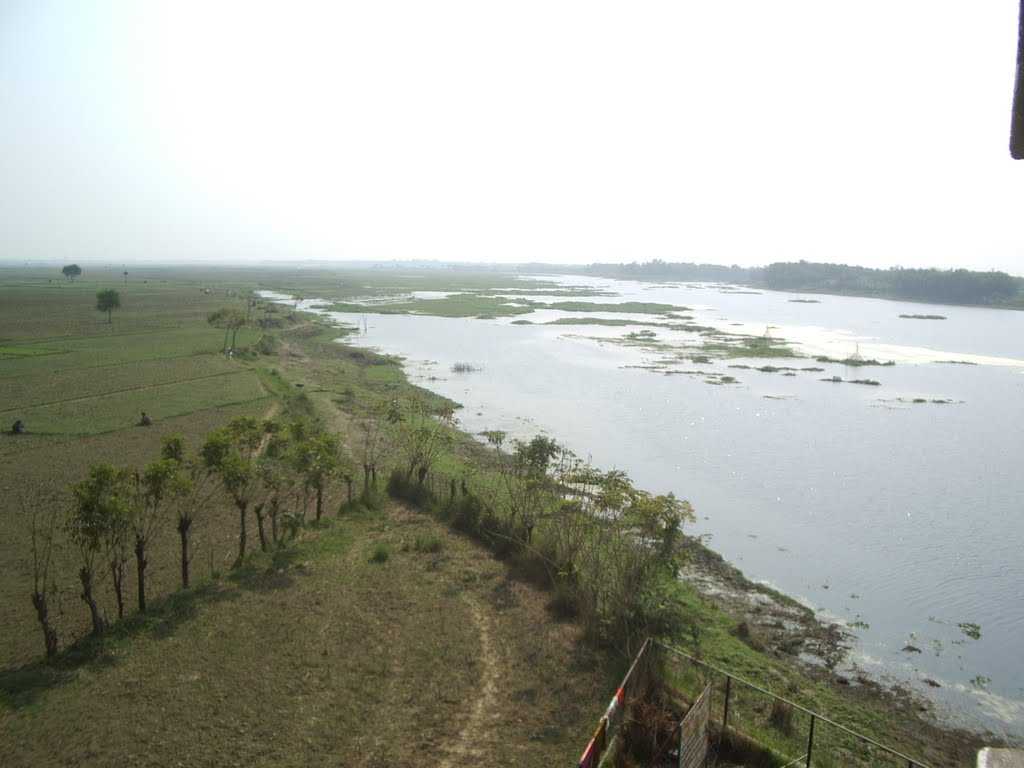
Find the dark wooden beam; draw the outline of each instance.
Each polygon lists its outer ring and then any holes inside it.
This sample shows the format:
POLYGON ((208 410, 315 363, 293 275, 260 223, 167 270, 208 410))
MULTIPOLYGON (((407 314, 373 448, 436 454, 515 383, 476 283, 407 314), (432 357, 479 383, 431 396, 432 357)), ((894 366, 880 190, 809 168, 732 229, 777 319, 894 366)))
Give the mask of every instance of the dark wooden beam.
POLYGON ((1011 132, 1010 151, 1013 159, 1024 159, 1024 0, 1021 0, 1021 6, 1019 20, 1019 30, 1016 75, 1011 132))

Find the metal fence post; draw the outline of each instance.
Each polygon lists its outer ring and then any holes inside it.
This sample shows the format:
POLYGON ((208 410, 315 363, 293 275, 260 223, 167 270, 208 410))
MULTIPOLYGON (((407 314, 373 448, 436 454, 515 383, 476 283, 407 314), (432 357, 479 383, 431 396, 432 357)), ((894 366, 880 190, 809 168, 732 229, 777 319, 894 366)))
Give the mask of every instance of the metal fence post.
POLYGON ((806 764, 806 768, 810 768, 812 763, 812 755, 814 734, 815 716, 812 714, 810 718, 810 724, 807 747, 806 764))

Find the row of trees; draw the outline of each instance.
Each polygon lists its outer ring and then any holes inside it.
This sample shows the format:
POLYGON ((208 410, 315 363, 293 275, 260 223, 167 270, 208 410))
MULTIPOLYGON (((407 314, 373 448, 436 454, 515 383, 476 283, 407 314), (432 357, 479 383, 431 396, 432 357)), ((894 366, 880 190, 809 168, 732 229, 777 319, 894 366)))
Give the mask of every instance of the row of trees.
POLYGON ((645 263, 611 264, 593 264, 583 268, 584 273, 602 276, 646 280, 678 280, 738 283, 778 290, 802 291, 847 294, 943 303, 997 305, 1019 300, 1024 290, 1024 280, 999 271, 987 271, 892 268, 879 269, 848 265, 802 261, 773 263, 765 267, 747 267, 662 261, 656 259, 645 263))
POLYGON ((55 548, 67 543, 75 555, 81 600, 88 609, 93 636, 103 634, 108 623, 97 596, 98 585, 109 575, 119 620, 127 613, 125 586, 130 563, 134 562, 138 612, 147 612, 147 578, 155 541, 173 528, 180 539, 180 587, 190 587, 191 539, 196 521, 226 496, 238 519, 238 547, 234 567, 242 565, 249 550, 249 520, 255 517, 260 550, 265 552, 285 546, 304 523, 311 507, 318 522, 324 514, 332 486, 343 481, 348 487, 348 503, 353 501, 352 467, 337 437, 314 422, 302 418, 285 423, 241 417, 210 433, 196 452, 188 452, 181 436, 164 437, 159 457, 142 468, 119 467, 104 463, 92 466, 85 478, 74 484, 63 501, 45 493, 21 500, 23 511, 30 525, 33 578, 32 602, 42 631, 46 655, 51 658, 58 650, 57 632, 49 618, 49 599, 56 587, 53 570, 55 548))
MULTIPOLYGON (((436 477, 433 483, 426 482, 431 464, 429 451, 426 463, 400 465, 389 479, 389 491, 450 521, 455 527, 485 542, 498 556, 515 558, 524 568, 539 573, 554 593, 554 607, 579 619, 592 639, 631 655, 648 634, 677 634, 684 630, 683 611, 671 587, 682 559, 682 526, 694 519, 690 504, 671 495, 654 495, 634 487, 624 472, 601 472, 546 436, 538 436, 529 441, 509 440, 504 432, 492 431, 484 435, 495 451, 494 466, 470 478, 436 477)), ((425 439, 431 428, 425 424, 423 442, 431 446, 444 438, 425 439)), ((403 453, 413 456, 407 426, 403 453)), ((434 421, 443 434, 443 417, 434 421)))
POLYGON ((139 470, 100 463, 73 487, 63 515, 38 513, 58 506, 38 495, 30 511, 34 582, 32 598, 49 657, 58 652, 57 634, 48 617, 54 542, 62 536, 76 555, 81 600, 88 609, 93 635, 103 634, 107 623, 97 599, 97 586, 109 576, 119 619, 127 613, 125 586, 133 561, 139 613, 147 611, 147 577, 156 540, 174 528, 179 536, 181 588, 190 587, 191 538, 196 522, 211 509, 227 507, 235 512, 238 534, 235 567, 243 564, 250 549, 250 522, 255 521, 259 550, 272 551, 293 540, 311 512, 320 521, 330 504, 334 489, 346 487, 342 506, 374 502, 378 475, 385 465, 391 468, 387 491, 438 515, 504 557, 512 557, 543 578, 554 594, 554 606, 579 618, 592 638, 631 654, 647 634, 676 634, 684 630, 683 613, 671 588, 680 564, 683 525, 694 518, 689 504, 670 495, 655 495, 636 489, 622 471, 600 472, 545 436, 518 442, 497 431, 485 434, 494 451, 491 460, 445 473, 456 454, 453 411, 431 400, 414 398, 404 401, 387 401, 355 418, 351 458, 335 436, 307 417, 285 421, 238 418, 213 432, 191 453, 178 435, 165 438, 158 458, 139 470), (362 498, 355 499, 355 476, 362 469, 362 498))
POLYGON ((769 288, 781 290, 804 290, 855 294, 955 304, 1000 304, 1017 298, 1024 286, 1024 281, 999 271, 980 272, 962 269, 952 270, 893 268, 884 270, 855 266, 800 261, 789 263, 774 263, 759 271, 755 281, 769 288))

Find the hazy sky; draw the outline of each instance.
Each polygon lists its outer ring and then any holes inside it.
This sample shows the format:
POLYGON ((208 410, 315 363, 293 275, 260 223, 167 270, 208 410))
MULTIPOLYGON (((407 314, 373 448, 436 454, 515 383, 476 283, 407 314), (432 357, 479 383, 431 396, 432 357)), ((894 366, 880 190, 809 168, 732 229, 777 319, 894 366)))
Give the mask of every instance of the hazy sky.
POLYGON ((800 258, 874 265, 968 266, 1024 272, 1024 164, 1010 161, 1007 147, 1016 45, 1017 0, 755 0, 430 2, 134 2, 0 0, 0 260, 73 259, 84 261, 426 258, 481 261, 695 260, 747 264, 800 258))

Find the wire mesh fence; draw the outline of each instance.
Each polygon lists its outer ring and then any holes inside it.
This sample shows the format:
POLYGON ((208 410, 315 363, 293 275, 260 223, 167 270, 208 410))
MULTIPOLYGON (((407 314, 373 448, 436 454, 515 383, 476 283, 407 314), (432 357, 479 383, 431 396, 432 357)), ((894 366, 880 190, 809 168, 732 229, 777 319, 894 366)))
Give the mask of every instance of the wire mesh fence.
POLYGON ((822 715, 684 652, 662 643, 657 643, 667 683, 692 701, 709 686, 712 735, 709 765, 717 760, 731 764, 751 764, 785 768, 789 766, 836 768, 852 766, 878 768, 929 768, 926 764, 854 731, 822 715))

